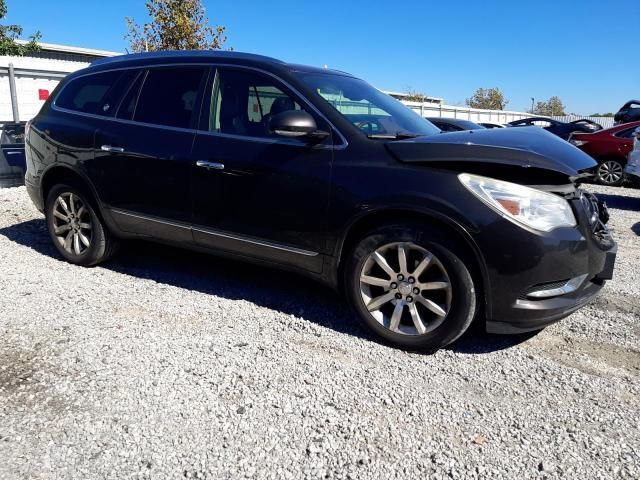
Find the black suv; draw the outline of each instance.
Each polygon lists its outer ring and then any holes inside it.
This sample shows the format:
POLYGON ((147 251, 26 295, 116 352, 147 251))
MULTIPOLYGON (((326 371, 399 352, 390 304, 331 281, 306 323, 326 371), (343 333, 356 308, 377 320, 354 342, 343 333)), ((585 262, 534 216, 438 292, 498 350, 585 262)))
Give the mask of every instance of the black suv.
POLYGON ((623 105, 618 112, 614 115, 614 121, 616 125, 640 120, 640 100, 631 100, 623 105))
POLYGON ((260 56, 230 52, 169 52, 124 56, 99 61, 63 80, 27 130, 27 189, 35 205, 45 213, 51 238, 61 255, 70 262, 87 266, 102 262, 115 251, 119 239, 136 238, 149 239, 286 268, 311 276, 345 293, 363 323, 388 342, 406 348, 432 350, 452 342, 466 330, 477 313, 490 332, 514 333, 537 329, 566 316, 593 298, 612 273, 616 247, 606 228, 606 209, 592 196, 576 188, 575 181, 596 162, 575 147, 538 128, 483 130, 444 134, 423 118, 363 81, 341 72, 290 64, 260 56))

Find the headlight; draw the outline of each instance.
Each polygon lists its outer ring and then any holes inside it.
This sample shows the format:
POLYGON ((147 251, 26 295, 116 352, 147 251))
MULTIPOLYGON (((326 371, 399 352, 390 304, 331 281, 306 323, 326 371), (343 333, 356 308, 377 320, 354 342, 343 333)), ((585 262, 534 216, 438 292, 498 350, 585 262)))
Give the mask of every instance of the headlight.
POLYGON ((506 218, 510 220, 534 229, 547 232, 559 227, 575 227, 576 219, 568 202, 559 196, 513 183, 475 175, 463 173, 458 176, 462 184, 481 200, 506 218))

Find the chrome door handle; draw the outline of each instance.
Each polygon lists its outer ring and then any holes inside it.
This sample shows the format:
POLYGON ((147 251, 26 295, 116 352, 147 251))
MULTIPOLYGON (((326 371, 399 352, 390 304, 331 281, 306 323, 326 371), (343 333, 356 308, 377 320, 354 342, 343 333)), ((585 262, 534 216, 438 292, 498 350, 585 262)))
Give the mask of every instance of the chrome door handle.
POLYGON ((213 169, 214 170, 221 170, 225 169, 224 164, 220 163, 205 161, 200 160, 196 162, 196 166, 204 168, 209 170, 213 169))
POLYGON ((120 147, 116 147, 108 145, 102 145, 101 148, 102 151, 114 153, 122 153, 124 152, 124 148, 120 147))

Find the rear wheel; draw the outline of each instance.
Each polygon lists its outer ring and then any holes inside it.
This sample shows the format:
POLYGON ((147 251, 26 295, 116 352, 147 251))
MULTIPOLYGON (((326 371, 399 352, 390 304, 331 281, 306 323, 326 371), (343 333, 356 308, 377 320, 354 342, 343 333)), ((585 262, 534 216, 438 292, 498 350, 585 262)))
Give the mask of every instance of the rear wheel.
POLYGON ((105 261, 115 252, 118 242, 109 232, 96 212, 87 195, 74 186, 59 184, 52 187, 47 196, 46 205, 46 216, 49 233, 54 245, 62 256, 69 262, 80 265, 89 266, 105 261))
POLYGON ((345 270, 345 283, 350 301, 364 325, 385 341, 402 348, 433 351, 452 342, 465 332, 471 323, 476 311, 476 293, 471 275, 464 263, 449 246, 456 243, 444 235, 424 230, 419 226, 396 226, 390 225, 368 233, 358 243, 347 262, 345 270))
POLYGON ((620 161, 613 159, 604 159, 599 165, 597 169, 596 176, 598 183, 609 186, 616 186, 622 183, 624 176, 624 166, 620 161))

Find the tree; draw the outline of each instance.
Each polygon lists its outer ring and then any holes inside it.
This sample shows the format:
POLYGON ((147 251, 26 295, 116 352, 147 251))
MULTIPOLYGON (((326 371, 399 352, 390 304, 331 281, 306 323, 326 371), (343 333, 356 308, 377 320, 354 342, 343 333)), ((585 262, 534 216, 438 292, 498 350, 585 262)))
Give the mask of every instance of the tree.
POLYGON ((541 101, 537 102, 532 112, 530 112, 537 115, 550 116, 562 116, 566 115, 565 111, 565 107, 561 99, 557 96, 552 96, 546 101, 541 101))
POLYGON ((491 88, 487 89, 479 88, 474 92, 473 96, 465 101, 466 105, 472 108, 495 110, 503 110, 508 105, 509 101, 505 99, 504 95, 499 88, 491 88))
POLYGON ((405 95, 402 99, 406 101, 420 102, 424 102, 426 100, 427 96, 427 95, 418 91, 417 91, 410 87, 407 87, 405 92, 406 96, 405 95))
POLYGON ((132 51, 137 52, 166 50, 198 50, 221 49, 227 39, 224 26, 210 26, 201 0, 146 0, 146 7, 151 21, 141 26, 130 17, 126 17, 128 33, 124 38, 129 39, 132 51))
MULTIPOLYGON (((30 37, 30 41, 25 45, 17 44, 16 39, 22 35, 23 29, 20 25, 0 25, 0 55, 22 56, 31 51, 36 51, 40 49, 37 42, 41 38, 41 34, 39 31, 35 33, 30 37)), ((8 12, 5 0, 0 0, 0 20, 5 18, 8 12)))

